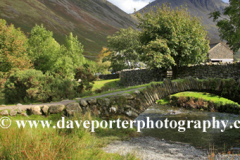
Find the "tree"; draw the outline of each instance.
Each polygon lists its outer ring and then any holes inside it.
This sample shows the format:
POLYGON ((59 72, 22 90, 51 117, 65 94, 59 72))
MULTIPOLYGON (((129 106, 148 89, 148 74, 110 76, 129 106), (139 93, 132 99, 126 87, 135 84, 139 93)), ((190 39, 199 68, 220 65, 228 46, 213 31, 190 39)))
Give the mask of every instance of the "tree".
POLYGON ((103 63, 103 59, 111 54, 110 50, 109 52, 107 48, 103 47, 101 52, 98 56, 98 61, 97 61, 95 66, 97 67, 96 70, 98 73, 107 74, 110 72, 108 71, 111 65, 111 62, 109 61, 104 61, 103 63))
POLYGON ((63 77, 74 78, 75 74, 74 70, 77 68, 82 66, 87 62, 85 58, 82 53, 83 53, 83 47, 81 43, 79 42, 77 37, 73 37, 73 35, 71 32, 70 34, 66 39, 65 45, 62 45, 56 61, 53 65, 53 71, 59 74, 63 77))
POLYGON ((213 18, 214 23, 215 22, 217 21, 217 26, 219 27, 220 37, 222 40, 226 40, 230 47, 234 52, 237 52, 240 48, 240 25, 239 21, 240 17, 239 11, 240 5, 240 1, 238 0, 230 0, 230 5, 224 9, 223 15, 228 16, 228 18, 225 18, 218 20, 221 16, 221 13, 218 11, 210 13, 210 18, 214 17, 213 18))
POLYGON ((23 32, 19 29, 17 29, 12 25, 8 26, 5 20, 1 19, 0 20, 0 71, 4 72, 8 72, 9 71, 13 68, 18 68, 22 70, 25 69, 31 68, 32 65, 31 62, 27 56, 26 50, 27 48, 27 39, 23 32))
POLYGON ((201 20, 196 17, 192 17, 187 10, 182 8, 173 10, 168 6, 163 4, 163 6, 155 9, 157 11, 151 11, 142 15, 139 13, 137 13, 137 17, 139 21, 138 28, 142 29, 141 30, 140 35, 140 41, 142 45, 142 60, 151 68, 167 68, 172 67, 173 73, 173 78, 176 78, 177 72, 177 68, 184 65, 200 63, 206 59, 209 48, 209 40, 207 40, 207 32, 201 24, 201 20))
POLYGON ((59 55, 60 47, 60 46, 53 37, 53 33, 50 31, 46 30, 43 25, 39 26, 40 25, 35 25, 35 27, 33 27, 30 34, 29 41, 28 40, 29 45, 28 52, 29 56, 34 64, 34 68, 38 70, 40 70, 45 73, 46 72, 52 70, 52 67, 53 65, 56 61, 59 55))
POLYGON ((72 60, 74 68, 82 66, 86 63, 86 60, 82 53, 83 53, 84 49, 83 51, 83 46, 78 40, 77 35, 75 38, 71 32, 69 36, 70 37, 66 37, 66 41, 65 45, 67 50, 67 55, 72 58, 72 60))
POLYGON ((109 61, 111 62, 111 66, 109 67, 112 67, 113 71, 117 71, 128 68, 136 68, 139 62, 139 55, 138 53, 140 49, 140 44, 138 36, 140 32, 131 28, 127 28, 129 29, 122 29, 111 36, 108 36, 108 51, 106 52, 111 52, 111 54, 105 58, 104 59, 103 61, 109 61))

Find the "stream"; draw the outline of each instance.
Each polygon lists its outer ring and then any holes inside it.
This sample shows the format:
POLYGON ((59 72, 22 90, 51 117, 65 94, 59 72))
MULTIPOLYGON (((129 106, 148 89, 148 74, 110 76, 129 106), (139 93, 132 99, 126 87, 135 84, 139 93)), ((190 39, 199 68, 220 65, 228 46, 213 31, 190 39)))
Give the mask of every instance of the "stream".
MULTIPOLYGON (((221 120, 228 121, 228 126, 224 132, 220 130, 224 128, 223 125, 220 125, 220 129, 216 129, 210 128, 206 130, 208 132, 203 132, 203 129, 194 129, 194 124, 192 124, 190 129, 187 129, 187 124, 184 125, 186 129, 185 132, 178 132, 178 127, 175 129, 167 128, 169 129, 163 128, 160 129, 155 127, 152 129, 144 128, 141 130, 143 135, 150 136, 166 141, 179 142, 186 143, 200 149, 215 149, 219 152, 227 152, 231 148, 240 148, 240 129, 230 129, 229 126, 233 124, 235 120, 240 120, 240 115, 232 114, 225 113, 211 112, 196 110, 189 110, 181 108, 168 106, 164 105, 154 105, 147 110, 136 118, 136 120, 142 120, 146 122, 147 116, 151 120, 155 122, 160 120, 164 122, 167 117, 169 121, 174 120, 178 122, 180 120, 198 120, 202 122, 204 120, 208 120, 212 122, 212 117, 216 117, 216 120, 221 120)), ((240 126, 240 124, 237 125, 240 126)))

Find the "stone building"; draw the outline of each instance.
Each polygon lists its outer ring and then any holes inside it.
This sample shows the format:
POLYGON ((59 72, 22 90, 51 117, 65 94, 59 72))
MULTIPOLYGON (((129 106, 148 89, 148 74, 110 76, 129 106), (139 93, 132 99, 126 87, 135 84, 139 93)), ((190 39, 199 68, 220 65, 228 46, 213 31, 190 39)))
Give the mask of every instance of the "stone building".
POLYGON ((228 62, 232 63, 233 61, 233 52, 225 43, 221 42, 214 44, 210 44, 210 49, 208 54, 209 58, 209 61, 214 62, 220 62, 224 63, 228 62))

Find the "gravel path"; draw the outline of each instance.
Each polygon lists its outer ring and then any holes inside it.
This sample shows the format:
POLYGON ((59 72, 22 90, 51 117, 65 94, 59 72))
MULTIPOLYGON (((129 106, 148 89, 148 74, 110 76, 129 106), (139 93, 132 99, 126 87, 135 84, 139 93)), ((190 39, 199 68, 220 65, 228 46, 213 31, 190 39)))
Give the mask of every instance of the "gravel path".
POLYGON ((138 138, 133 138, 128 141, 116 141, 108 145, 107 147, 103 148, 103 150, 109 153, 118 153, 121 155, 125 155, 128 153, 132 153, 134 154, 141 159, 146 160, 178 160, 182 159, 186 160, 187 159, 202 160, 207 159, 207 153, 206 153, 191 146, 187 144, 183 144, 179 143, 180 144, 172 143, 168 143, 164 141, 151 137, 136 137, 138 138))
MULTIPOLYGON (((51 105, 57 105, 61 104, 66 105, 70 103, 76 102, 76 100, 64 100, 59 102, 45 103, 37 104, 25 105, 21 105, 7 106, 3 106, 1 107, 0 105, 0 110, 11 109, 16 109, 20 108, 21 110, 25 110, 34 106, 51 105)), ((146 87, 141 87, 139 88, 133 89, 122 91, 115 92, 111 93, 104 94, 102 95, 89 97, 87 98, 83 98, 81 99, 87 100, 93 98, 99 98, 103 97, 112 96, 119 94, 121 94, 127 92, 133 91, 141 89, 143 89, 146 87)), ((75 99, 80 100, 81 98, 77 98, 75 99)))

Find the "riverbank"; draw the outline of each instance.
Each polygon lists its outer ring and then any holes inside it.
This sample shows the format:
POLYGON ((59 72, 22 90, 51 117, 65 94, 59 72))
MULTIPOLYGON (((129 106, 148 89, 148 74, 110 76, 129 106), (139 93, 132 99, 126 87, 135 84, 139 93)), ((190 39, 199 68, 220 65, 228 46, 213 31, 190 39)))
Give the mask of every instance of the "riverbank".
POLYGON ((184 143, 171 143, 156 138, 150 137, 146 136, 148 137, 136 137, 126 141, 116 141, 108 145, 102 149, 108 153, 117 153, 123 156, 129 154, 127 153, 132 153, 137 157, 144 160, 164 160, 169 159, 167 160, 191 159, 200 160, 207 159, 208 155, 208 153, 195 148, 194 147, 184 143))
POLYGON ((216 154, 216 155, 206 150, 202 151, 204 150, 197 149, 190 145, 185 143, 177 142, 169 142, 148 136, 146 137, 141 136, 143 137, 138 137, 132 138, 128 140, 122 141, 116 141, 106 146, 103 150, 108 153, 117 153, 123 156, 127 156, 129 153, 133 154, 138 158, 144 160, 186 160, 190 159, 199 160, 206 160, 210 159, 225 160, 231 159, 236 160, 240 159, 240 155, 238 154, 216 154))

